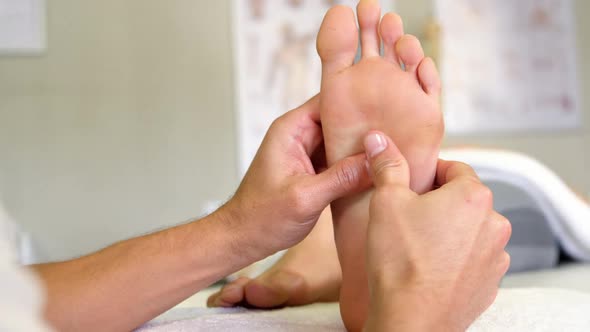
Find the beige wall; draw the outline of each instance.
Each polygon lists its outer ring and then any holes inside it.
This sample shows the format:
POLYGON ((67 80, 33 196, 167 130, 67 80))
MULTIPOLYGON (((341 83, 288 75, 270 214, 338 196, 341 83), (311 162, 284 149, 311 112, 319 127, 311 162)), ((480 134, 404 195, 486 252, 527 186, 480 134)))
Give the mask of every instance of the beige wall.
MULTIPOLYGON (((43 57, 0 57, 0 189, 9 210, 32 235, 47 259, 60 259, 82 254, 123 238, 179 222, 198 215, 206 201, 225 199, 237 185, 234 130, 232 64, 229 1, 160 0, 94 1, 59 0, 49 2, 49 50, 43 57)), ((590 192, 590 177, 585 147, 590 143, 590 131, 580 131, 555 134, 531 134, 506 137, 449 138, 447 144, 470 143, 514 149, 536 156, 556 170, 569 182, 581 191, 590 192)), ((590 2, 577 0, 582 84, 590 80, 590 23, 581 16, 590 11, 590 2)), ((411 31, 418 31, 421 21, 429 12, 426 0, 417 1, 401 0, 399 7, 411 31)), ((585 115, 590 104, 584 101, 585 115)), ((590 91, 586 84, 582 92, 590 91)))
POLYGON ((120 239, 179 222, 200 214, 202 205, 208 199, 224 199, 230 195, 237 182, 233 127, 232 61, 229 30, 229 5, 226 1, 162 0, 110 0, 92 1, 58 0, 49 2, 48 49, 46 56, 26 58, 0 58, 0 187, 8 210, 30 231, 49 259, 63 258, 84 253, 120 239))

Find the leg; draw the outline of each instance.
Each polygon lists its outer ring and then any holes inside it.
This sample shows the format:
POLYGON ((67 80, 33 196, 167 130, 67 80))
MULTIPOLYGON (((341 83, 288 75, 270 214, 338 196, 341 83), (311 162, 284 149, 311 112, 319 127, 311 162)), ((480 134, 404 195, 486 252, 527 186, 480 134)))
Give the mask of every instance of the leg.
MULTIPOLYGON (((362 50, 361 62, 353 65, 358 43, 358 34, 352 10, 345 7, 334 7, 327 13, 318 37, 318 49, 323 65, 321 100, 321 114, 328 164, 362 151, 362 138, 371 129, 381 130, 392 137, 410 164, 412 177, 411 181, 412 189, 421 193, 431 190, 444 127, 438 101, 440 86, 439 78, 432 60, 425 58, 420 44, 414 36, 404 35, 401 19, 396 14, 386 14, 380 24, 380 9, 377 0, 361 0, 357 8, 362 50), (385 55, 380 57, 379 49, 382 41, 385 55)), ((341 264, 343 277, 340 298, 341 311, 346 327, 351 331, 360 331, 367 316, 368 306, 368 291, 365 264, 366 228, 368 220, 368 205, 370 192, 336 201, 332 205, 336 243, 341 264)))
POLYGON ((244 304, 260 308, 270 308, 286 306, 302 305, 317 302, 329 302, 338 300, 341 281, 341 272, 335 245, 331 214, 328 208, 320 218, 317 225, 307 238, 299 244, 291 249, 271 268, 256 279, 240 278, 224 287, 220 292, 211 296, 208 301, 208 306, 220 306, 229 307, 244 304))

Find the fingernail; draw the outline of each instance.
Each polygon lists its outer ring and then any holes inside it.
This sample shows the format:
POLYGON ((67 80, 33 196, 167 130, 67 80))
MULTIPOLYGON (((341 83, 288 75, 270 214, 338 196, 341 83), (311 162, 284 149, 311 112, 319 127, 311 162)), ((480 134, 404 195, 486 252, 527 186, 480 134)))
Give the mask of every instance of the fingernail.
POLYGON ((388 143, 386 139, 383 135, 376 133, 371 133, 366 137, 365 142, 365 147, 367 155, 372 158, 384 151, 388 147, 388 143))

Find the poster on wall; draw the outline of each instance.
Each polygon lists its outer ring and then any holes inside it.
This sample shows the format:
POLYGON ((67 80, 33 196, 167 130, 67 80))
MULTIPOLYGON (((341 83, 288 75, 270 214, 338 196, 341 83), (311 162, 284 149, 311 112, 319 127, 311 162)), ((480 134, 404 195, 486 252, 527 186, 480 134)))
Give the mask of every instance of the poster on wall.
POLYGON ((436 0, 436 14, 440 24, 442 53, 439 60, 443 77, 444 94, 443 101, 447 131, 452 134, 517 132, 535 130, 559 130, 575 128, 581 125, 581 115, 579 106, 574 9, 574 1, 568 0, 436 0))
POLYGON ((0 0, 0 54, 38 54, 45 50, 46 46, 45 27, 45 0, 0 0))
MULTIPOLYGON (((316 51, 316 37, 324 15, 331 6, 341 4, 354 8, 359 0, 233 0, 234 55, 236 64, 237 120, 237 131, 239 154, 239 166, 240 174, 244 174, 248 167, 272 121, 284 113, 300 105, 319 92, 321 79, 321 63, 316 51)), ((392 9, 394 0, 381 0, 383 11, 392 9)))

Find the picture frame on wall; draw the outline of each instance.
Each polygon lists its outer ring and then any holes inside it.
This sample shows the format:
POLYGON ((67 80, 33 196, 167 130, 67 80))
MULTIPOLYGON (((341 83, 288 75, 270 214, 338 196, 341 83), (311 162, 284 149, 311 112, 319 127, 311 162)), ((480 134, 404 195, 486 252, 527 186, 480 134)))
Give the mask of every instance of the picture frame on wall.
POLYGON ((578 52, 575 13, 575 2, 571 0, 505 0, 483 1, 459 0, 436 0, 435 5, 441 33, 441 53, 440 64, 444 89, 443 104, 447 132, 451 135, 498 135, 535 132, 560 132, 566 130, 576 130, 582 127, 582 117, 577 57, 578 52))
MULTIPOLYGON (((233 0, 233 45, 236 74, 236 99, 239 176, 245 174, 272 121, 286 112, 300 105, 319 92, 321 79, 321 62, 316 51, 316 37, 324 16, 330 7, 338 4, 355 8, 359 0, 274 1, 270 0, 233 0)), ((395 0, 380 0, 382 12, 392 11, 395 6, 395 0)))
POLYGON ((39 55, 44 53, 47 49, 46 24, 46 0, 0 0, 0 56, 5 55, 39 55))

